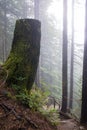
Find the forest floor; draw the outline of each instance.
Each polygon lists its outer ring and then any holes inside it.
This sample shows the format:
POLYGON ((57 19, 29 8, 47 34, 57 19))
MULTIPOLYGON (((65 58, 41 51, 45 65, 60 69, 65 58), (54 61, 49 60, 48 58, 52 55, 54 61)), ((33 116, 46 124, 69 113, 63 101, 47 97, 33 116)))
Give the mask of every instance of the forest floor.
MULTIPOLYGON (((16 100, 14 94, 15 96, 14 90, 11 88, 10 87, 4 87, 4 85, 7 86, 5 85, 5 81, 6 80, 2 81, 3 77, 0 77, 0 130, 87 130, 87 127, 80 126, 79 123, 78 123, 73 119, 66 119, 65 116, 61 116, 60 114, 59 119, 59 120, 58 124, 54 125, 52 125, 52 123, 48 120, 46 116, 43 115, 39 112, 31 110, 30 108, 22 104, 20 101, 16 100)), ((55 121, 56 123, 56 120, 55 121)))
POLYGON ((87 128, 84 127, 79 125, 74 119, 65 119, 65 117, 62 117, 60 116, 59 124, 57 126, 53 126, 46 118, 46 117, 42 115, 38 112, 32 111, 30 109, 23 105, 19 102, 15 101, 15 100, 10 98, 6 96, 6 91, 11 91, 12 93, 12 90, 8 88, 1 87, 0 90, 0 130, 87 130, 87 128))

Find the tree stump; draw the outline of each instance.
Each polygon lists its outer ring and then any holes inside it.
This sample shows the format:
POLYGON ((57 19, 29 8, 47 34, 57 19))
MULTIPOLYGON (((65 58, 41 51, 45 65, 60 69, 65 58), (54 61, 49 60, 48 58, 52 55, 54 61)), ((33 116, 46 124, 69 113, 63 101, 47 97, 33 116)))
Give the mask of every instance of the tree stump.
POLYGON ((38 20, 30 19, 21 19, 16 21, 16 24, 14 32, 14 36, 12 44, 12 48, 8 58, 4 64, 4 67, 7 71, 8 69, 8 74, 7 83, 10 85, 14 84, 21 87, 26 88, 29 90, 31 89, 34 82, 37 68, 39 60, 40 51, 40 47, 41 29, 41 24, 38 20))

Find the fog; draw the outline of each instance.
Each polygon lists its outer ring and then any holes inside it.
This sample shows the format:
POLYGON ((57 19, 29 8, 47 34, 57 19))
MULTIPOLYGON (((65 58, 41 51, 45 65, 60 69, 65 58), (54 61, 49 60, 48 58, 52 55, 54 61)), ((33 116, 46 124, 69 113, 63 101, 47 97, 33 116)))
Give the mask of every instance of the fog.
MULTIPOLYGON (((3 63, 7 58, 9 54, 11 47, 13 36, 14 29, 16 20, 22 18, 33 18, 37 19, 41 21, 41 44, 40 53, 39 64, 37 73, 37 77, 38 77, 36 82, 37 86, 45 90, 46 91, 50 91, 50 95, 51 95, 56 98, 59 102, 62 102, 62 55, 63 29, 63 0, 39 0, 41 1, 35 0, 37 1, 31 0, 0 0, 0 63, 3 63)), ((82 83, 83 57, 84 45, 85 15, 85 0, 76 0, 74 3, 74 41, 73 66, 74 64, 73 83, 74 93, 72 113, 78 118, 80 117, 81 107, 81 101, 82 83)), ((69 105, 69 100, 71 100, 69 96, 70 90, 70 75, 71 63, 70 65, 71 57, 72 36, 72 0, 68 0, 68 16, 67 20, 68 24, 68 72, 68 103, 69 105)))

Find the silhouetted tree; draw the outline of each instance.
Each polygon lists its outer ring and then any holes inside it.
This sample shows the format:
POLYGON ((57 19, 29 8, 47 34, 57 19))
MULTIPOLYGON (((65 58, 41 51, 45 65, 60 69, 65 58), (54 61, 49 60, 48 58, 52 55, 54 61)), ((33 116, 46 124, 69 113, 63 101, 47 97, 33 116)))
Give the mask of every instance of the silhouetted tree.
POLYGON ((74 0, 72 0, 72 38, 71 51, 71 62, 70 66, 71 64, 70 69, 71 69, 70 72, 70 94, 69 103, 69 107, 72 108, 73 100, 73 77, 74 79, 73 74, 74 60, 74 0))
POLYGON ((34 0, 34 15, 36 19, 39 19, 39 2, 41 1, 37 0, 34 0))
POLYGON ((2 47, 3 53, 3 63, 6 59, 7 51, 7 44, 6 46, 7 38, 7 0, 4 0, 4 3, 2 7, 1 7, 3 10, 3 49, 2 47))
MULTIPOLYGON (((35 19, 39 19, 39 0, 34 0, 34 17, 35 19)), ((36 86, 38 86, 39 88, 40 84, 39 73, 39 65, 38 63, 37 74, 36 72, 35 82, 36 86)))
POLYGON ((0 46, 3 48, 0 48, 1 49, 0 51, 4 50, 3 51, 1 55, 3 57, 3 61, 5 61, 7 57, 10 50, 11 43, 13 31, 15 22, 16 19, 21 18, 26 18, 27 16, 27 9, 28 11, 27 5, 27 1, 25 0, 21 0, 21 4, 20 1, 16 0, 11 0, 13 1, 9 0, 0 0, 0 33, 1 31, 0 35, 1 39, 0 38, 0 43, 1 45, 0 46), (4 46, 1 46, 2 45, 4 46))
POLYGON ((23 12, 22 10, 23 14, 23 18, 27 18, 28 13, 27 15, 28 11, 28 6, 26 1, 23 1, 23 6, 22 4, 23 12))
POLYGON ((81 123, 87 123, 87 0, 86 1, 86 7, 85 14, 86 12, 85 19, 85 38, 84 51, 84 55, 83 68, 83 79, 82 92, 82 103, 81 116, 81 123))
POLYGON ((67 110, 67 0, 63 0, 63 51, 62 49, 63 53, 62 56, 63 54, 63 61, 62 66, 63 64, 62 69, 62 106, 61 110, 62 112, 66 112, 67 110))

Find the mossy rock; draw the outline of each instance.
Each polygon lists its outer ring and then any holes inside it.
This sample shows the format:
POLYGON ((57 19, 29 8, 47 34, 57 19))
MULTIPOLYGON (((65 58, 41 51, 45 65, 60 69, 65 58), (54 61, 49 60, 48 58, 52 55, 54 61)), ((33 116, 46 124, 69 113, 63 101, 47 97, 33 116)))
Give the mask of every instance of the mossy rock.
POLYGON ((10 85, 15 84, 21 87, 25 87, 29 90, 31 89, 34 82, 36 73, 39 60, 40 51, 40 47, 41 29, 41 24, 38 20, 30 19, 21 19, 16 21, 16 24, 14 32, 14 36, 12 46, 12 48, 8 58, 4 64, 4 67, 7 71, 8 69, 8 74, 7 83, 10 85))

